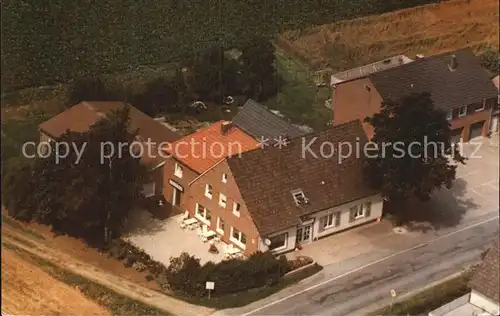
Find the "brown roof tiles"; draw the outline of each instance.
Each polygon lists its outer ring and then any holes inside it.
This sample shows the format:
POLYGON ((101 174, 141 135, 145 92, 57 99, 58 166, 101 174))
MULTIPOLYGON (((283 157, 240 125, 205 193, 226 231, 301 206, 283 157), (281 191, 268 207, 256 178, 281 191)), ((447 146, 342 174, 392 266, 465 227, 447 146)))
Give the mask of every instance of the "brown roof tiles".
MULTIPOLYGON (((85 101, 76 105, 54 117, 44 122, 39 126, 40 130, 51 137, 56 139, 69 130, 82 133, 88 131, 92 125, 108 115, 111 111, 119 109, 125 103, 117 101, 85 101)), ((181 136, 134 107, 130 105, 130 124, 132 130, 138 130, 140 140, 143 141, 150 139, 153 144, 159 145, 162 143, 170 143, 178 140, 181 136)), ((154 155, 154 157, 143 155, 142 161, 149 165, 157 165, 165 159, 156 154, 156 149, 152 148, 151 151, 154 155)))
POLYGON ((247 209, 258 229, 260 234, 265 235, 285 229, 298 224, 301 216, 360 199, 378 193, 366 185, 362 177, 363 159, 356 156, 354 150, 357 143, 361 146, 368 141, 359 120, 340 125, 331 127, 324 131, 312 133, 293 139, 285 146, 281 148, 271 146, 265 149, 258 149, 244 153, 239 157, 228 158, 228 162, 247 209), (339 155, 338 150, 329 158, 330 142, 336 149, 341 142, 349 142, 353 147, 353 154, 339 162, 339 155), (296 205, 291 191, 301 189, 309 203, 300 206, 296 205), (324 157, 321 156, 321 147, 323 143, 323 149, 324 157), (314 155, 303 149, 310 148, 314 155))

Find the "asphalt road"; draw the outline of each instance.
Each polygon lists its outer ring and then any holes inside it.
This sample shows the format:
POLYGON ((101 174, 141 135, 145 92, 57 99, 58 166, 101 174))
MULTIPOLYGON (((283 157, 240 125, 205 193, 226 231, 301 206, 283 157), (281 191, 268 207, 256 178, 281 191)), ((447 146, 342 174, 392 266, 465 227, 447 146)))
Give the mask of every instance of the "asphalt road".
POLYGON ((278 297, 272 297, 247 306, 241 309, 227 310, 220 314, 231 315, 324 315, 332 316, 362 315, 391 303, 391 289, 395 290, 398 297, 402 295, 408 295, 450 275, 461 271, 468 266, 480 262, 480 254, 488 247, 488 242, 497 236, 499 231, 498 214, 498 209, 476 219, 476 223, 469 223, 463 226, 441 231, 437 234, 425 236, 418 238, 413 246, 398 252, 385 255, 380 254, 369 261, 364 258, 363 264, 353 269, 355 262, 344 263, 329 265, 318 275, 299 285, 289 292, 285 291, 278 297))

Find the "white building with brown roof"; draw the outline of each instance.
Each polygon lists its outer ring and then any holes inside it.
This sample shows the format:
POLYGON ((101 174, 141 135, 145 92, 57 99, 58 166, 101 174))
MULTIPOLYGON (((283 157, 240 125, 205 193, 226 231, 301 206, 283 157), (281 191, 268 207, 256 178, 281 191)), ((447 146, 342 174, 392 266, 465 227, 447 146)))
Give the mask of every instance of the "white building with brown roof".
POLYGON ((500 313, 500 263, 499 240, 497 239, 485 255, 482 262, 477 268, 469 284, 471 292, 429 313, 429 316, 498 316, 500 313))

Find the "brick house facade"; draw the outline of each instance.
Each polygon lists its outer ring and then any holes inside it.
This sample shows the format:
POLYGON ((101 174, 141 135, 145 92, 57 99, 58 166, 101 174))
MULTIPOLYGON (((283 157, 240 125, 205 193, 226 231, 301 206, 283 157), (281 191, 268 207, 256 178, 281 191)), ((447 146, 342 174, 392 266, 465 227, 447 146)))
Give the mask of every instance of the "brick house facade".
MULTIPOLYGON (((283 148, 272 147, 244 152, 239 156, 228 157, 216 164, 190 183, 187 209, 190 215, 216 232, 224 242, 232 244, 248 255, 258 250, 280 253, 295 249, 298 244, 304 244, 334 233, 375 220, 382 215, 383 200, 379 194, 364 183, 362 175, 362 157, 348 157, 344 165, 336 163, 337 156, 324 158, 301 157, 302 137, 290 140, 290 144, 283 148)), ((362 127, 358 120, 323 131, 303 136, 306 141, 313 139, 318 141, 311 147, 318 153, 323 142, 339 143, 348 141, 367 140, 362 127)))
MULTIPOLYGON (((410 63, 374 73, 364 77, 345 81, 333 86, 332 100, 333 108, 333 125, 345 123, 355 119, 361 119, 379 112, 383 100, 396 100, 409 94, 426 92, 430 93, 436 108, 445 112, 450 121, 451 128, 454 132, 455 140, 462 139, 465 143, 474 137, 488 135, 492 113, 496 111, 498 90, 494 86, 477 59, 470 50, 466 49, 455 52, 420 58, 410 63)), ((364 127, 369 137, 373 136, 373 127, 368 124, 364 123, 364 127)))

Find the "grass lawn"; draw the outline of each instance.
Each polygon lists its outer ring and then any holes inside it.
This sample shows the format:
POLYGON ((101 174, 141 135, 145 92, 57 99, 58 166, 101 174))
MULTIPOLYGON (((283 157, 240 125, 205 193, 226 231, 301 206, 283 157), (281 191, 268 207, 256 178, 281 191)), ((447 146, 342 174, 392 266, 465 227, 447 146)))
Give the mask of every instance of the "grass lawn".
POLYGON ((313 73, 304 65, 284 52, 281 48, 277 47, 276 52, 277 71, 282 78, 284 83, 277 95, 262 103, 270 108, 278 110, 287 117, 291 119, 293 123, 300 124, 304 124, 316 129, 320 129, 324 128, 329 120, 331 120, 331 110, 324 106, 325 101, 330 98, 330 87, 317 88, 313 80, 313 73))
POLYGON ((456 277, 432 287, 400 302, 395 303, 393 306, 387 306, 381 309, 371 313, 367 316, 390 315, 426 315, 433 310, 458 298, 468 293, 470 290, 467 285, 473 273, 473 269, 469 269, 460 275, 456 277))
POLYGON ((23 119, 12 119, 6 120, 1 123, 1 148, 2 170, 6 171, 13 162, 22 155, 22 148, 23 144, 29 141, 33 141, 37 142, 39 139, 39 134, 38 125, 48 118, 42 114, 32 114, 23 119))

